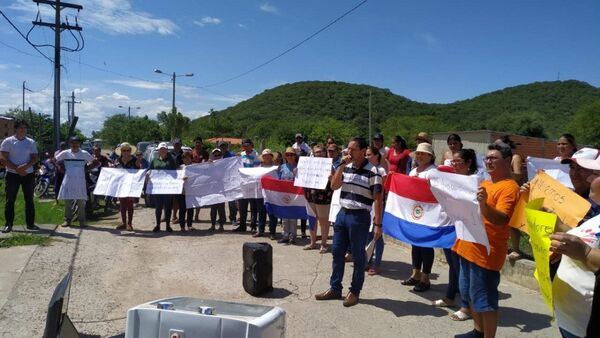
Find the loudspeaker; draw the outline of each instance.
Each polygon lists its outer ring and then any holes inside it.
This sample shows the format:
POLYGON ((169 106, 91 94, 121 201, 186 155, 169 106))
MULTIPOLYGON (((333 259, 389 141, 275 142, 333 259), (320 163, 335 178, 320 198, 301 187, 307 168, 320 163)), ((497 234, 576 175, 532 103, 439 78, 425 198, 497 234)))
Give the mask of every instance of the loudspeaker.
POLYGON ((245 291, 254 296, 256 296, 272 290, 272 248, 270 244, 266 243, 254 243, 248 242, 243 244, 243 262, 244 266, 243 273, 243 286, 245 291))

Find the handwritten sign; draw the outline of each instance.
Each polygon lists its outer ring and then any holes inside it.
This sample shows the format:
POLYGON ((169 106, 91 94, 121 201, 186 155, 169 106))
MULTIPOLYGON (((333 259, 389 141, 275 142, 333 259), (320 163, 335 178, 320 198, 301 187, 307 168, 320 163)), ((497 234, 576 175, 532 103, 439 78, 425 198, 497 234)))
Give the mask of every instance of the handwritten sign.
POLYGON ((529 201, 529 192, 524 192, 520 194, 520 195, 510 220, 509 222, 509 226, 513 227, 523 232, 528 233, 527 220, 525 213, 525 209, 529 206, 530 209, 539 210, 543 207, 543 203, 544 199, 540 198, 529 201))
POLYGON ((548 159, 532 157, 527 157, 527 167, 528 181, 531 181, 537 174, 539 170, 543 170, 547 174, 561 183, 568 188, 574 189, 569 174, 569 164, 563 164, 559 161, 548 159))
POLYGON ((232 157, 205 164, 197 164, 186 166, 184 170, 186 179, 184 186, 184 190, 186 197, 186 206, 189 208, 206 206, 235 200, 242 197, 241 190, 241 177, 238 169, 242 167, 241 157, 232 157))
POLYGON ((63 200, 71 200, 78 199, 87 200, 87 189, 85 175, 85 170, 86 160, 76 160, 68 159, 64 160, 65 174, 58 196, 58 199, 63 200))
POLYGON ((455 226, 457 238, 467 241, 480 244, 486 247, 489 255, 490 251, 490 246, 488 237, 483 222, 480 211, 479 204, 476 197, 481 178, 477 176, 458 175, 451 173, 447 173, 434 170, 428 176, 431 190, 436 199, 455 226))
POLYGON ((94 191, 94 195, 108 196, 120 198, 127 197, 140 197, 142 192, 145 179, 146 170, 113 168, 103 168, 97 181, 94 191))
POLYGON ((183 187, 183 177, 184 173, 183 170, 151 170, 150 173, 148 183, 146 189, 146 194, 181 194, 183 187))
POLYGON ((276 172, 279 166, 273 166, 271 167, 240 168, 239 169, 241 180, 241 189, 243 198, 263 198, 261 179, 264 175, 268 175, 274 178, 278 178, 276 172))
POLYGON ((549 261, 549 256, 550 240, 549 235, 553 233, 557 218, 558 217, 554 214, 528 208, 525 211, 529 231, 530 241, 536 266, 534 276, 538 282, 542 296, 551 313, 553 313, 552 298, 552 282, 550 278, 549 261))
POLYGON ((308 157, 302 156, 299 160, 297 169, 298 173, 294 182, 294 186, 318 189, 325 189, 327 185, 332 168, 332 158, 308 157))

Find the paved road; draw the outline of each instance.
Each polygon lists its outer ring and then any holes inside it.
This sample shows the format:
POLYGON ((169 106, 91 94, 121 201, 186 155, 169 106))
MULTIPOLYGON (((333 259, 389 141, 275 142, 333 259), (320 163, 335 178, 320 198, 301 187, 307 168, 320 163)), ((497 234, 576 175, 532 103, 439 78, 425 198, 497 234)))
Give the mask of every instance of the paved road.
MULTIPOLYGON (((327 288, 331 266, 331 254, 322 255, 315 251, 303 251, 301 246, 283 246, 273 242, 274 291, 263 298, 255 298, 244 292, 241 281, 242 271, 241 247, 244 241, 254 241, 250 236, 230 232, 218 233, 207 232, 207 223, 195 223, 200 230, 193 233, 152 234, 153 214, 151 209, 135 209, 134 233, 115 231, 112 224, 93 225, 83 230, 76 228, 58 228, 51 245, 36 249, 0 312, 0 337, 41 337, 45 318, 45 309, 55 285, 72 264, 74 274, 68 311, 79 331, 89 337, 120 337, 124 333, 126 309, 154 299, 175 296, 189 296, 230 301, 280 306, 287 311, 287 337, 294 337, 449 337, 472 330, 472 322, 452 322, 448 316, 451 310, 432 308, 430 301, 442 297, 447 279, 447 266, 435 262, 432 289, 424 294, 416 294, 400 284, 400 280, 407 277, 410 269, 410 253, 405 249, 390 243, 385 250, 382 276, 367 277, 360 304, 351 308, 344 308, 340 301, 316 302, 313 295, 327 288)), ((538 293, 507 282, 502 282, 499 337, 560 337, 538 293)), ((347 266, 344 286, 348 286, 352 269, 347 266)), ((200 218, 207 219, 208 211, 204 209, 200 218)), ((7 257, 0 249, 0 260, 7 257)), ((117 224, 115 219, 107 221, 117 224)))

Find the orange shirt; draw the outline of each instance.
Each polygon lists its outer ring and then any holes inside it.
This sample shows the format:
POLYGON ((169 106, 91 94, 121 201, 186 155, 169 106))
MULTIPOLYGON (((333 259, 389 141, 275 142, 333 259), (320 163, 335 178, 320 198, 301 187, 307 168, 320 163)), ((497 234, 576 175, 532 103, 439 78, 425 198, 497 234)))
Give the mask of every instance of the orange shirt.
MULTIPOLYGON (((489 257, 486 249, 483 245, 465 241, 458 239, 452 249, 459 255, 469 261, 483 268, 496 271, 500 271, 505 261, 508 249, 507 244, 510 228, 508 224, 498 225, 491 224, 484 216, 484 225, 489 241, 491 251, 489 257)), ((512 214, 519 196, 519 187, 513 179, 507 179, 494 183, 488 180, 481 183, 481 187, 484 187, 488 191, 487 204, 510 217, 512 214)))

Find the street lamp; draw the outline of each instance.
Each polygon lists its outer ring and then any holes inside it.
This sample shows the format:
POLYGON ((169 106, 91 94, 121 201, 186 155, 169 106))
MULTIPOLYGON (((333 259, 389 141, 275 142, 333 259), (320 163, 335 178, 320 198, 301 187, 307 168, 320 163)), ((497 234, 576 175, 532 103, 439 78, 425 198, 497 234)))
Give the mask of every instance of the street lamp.
POLYGON ((156 73, 163 74, 169 76, 171 76, 172 84, 172 110, 174 113, 175 109, 175 89, 176 77, 179 77, 184 76, 191 77, 195 75, 193 73, 183 74, 178 75, 174 72, 170 74, 164 72, 159 69, 154 69, 155 74, 156 73))
POLYGON ((127 131, 127 135, 128 141, 131 141, 130 128, 131 108, 137 109, 141 109, 141 107, 133 107, 129 106, 125 107, 125 106, 120 105, 117 107, 122 108, 127 108, 128 110, 128 114, 127 131))

